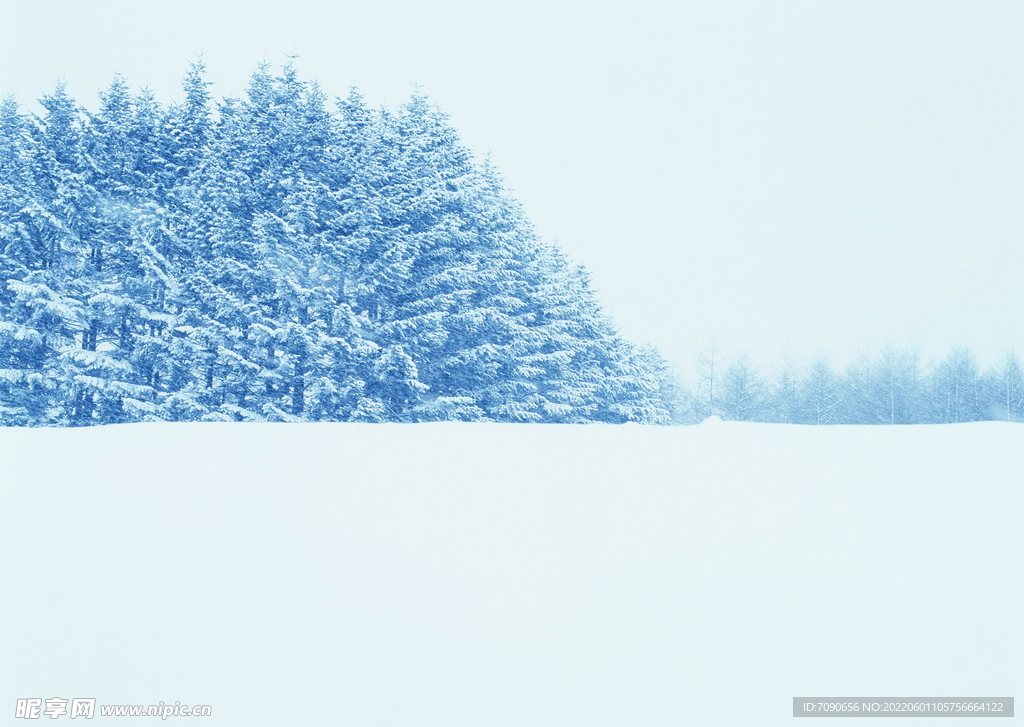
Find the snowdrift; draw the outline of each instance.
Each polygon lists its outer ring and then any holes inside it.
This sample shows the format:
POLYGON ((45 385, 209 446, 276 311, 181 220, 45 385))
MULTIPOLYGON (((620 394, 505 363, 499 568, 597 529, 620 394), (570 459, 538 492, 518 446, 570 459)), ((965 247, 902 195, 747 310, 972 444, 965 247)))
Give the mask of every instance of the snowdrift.
POLYGON ((900 427, 819 427, 709 422, 695 427, 456 424, 139 424, 77 429, 0 429, 0 495, 4 520, 0 544, 0 705, 13 711, 16 698, 96 697, 98 704, 210 704, 209 725, 337 725, 419 727, 790 725, 793 696, 1021 696, 1024 673, 1022 484, 1024 480, 1024 426, 1001 423, 900 427))

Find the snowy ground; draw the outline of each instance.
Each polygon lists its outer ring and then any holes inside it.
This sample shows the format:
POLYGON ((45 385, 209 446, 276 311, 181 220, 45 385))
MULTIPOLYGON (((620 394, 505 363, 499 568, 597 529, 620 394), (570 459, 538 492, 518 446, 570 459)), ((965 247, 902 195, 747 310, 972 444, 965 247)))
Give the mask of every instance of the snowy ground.
MULTIPOLYGON (((99 704, 210 703, 214 714, 201 723, 238 726, 565 727, 790 724, 793 696, 1024 696, 1024 426, 1000 423, 902 427, 818 427, 711 422, 695 427, 509 425, 141 424, 74 430, 0 430, 0 713, 12 714, 18 697, 96 697, 99 704)), ((99 722, 138 722, 96 715, 99 722)))

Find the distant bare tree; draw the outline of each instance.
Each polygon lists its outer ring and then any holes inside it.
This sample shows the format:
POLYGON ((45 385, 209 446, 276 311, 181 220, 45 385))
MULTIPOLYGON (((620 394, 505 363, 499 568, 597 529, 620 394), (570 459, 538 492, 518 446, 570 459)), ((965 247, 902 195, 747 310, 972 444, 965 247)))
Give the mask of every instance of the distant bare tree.
POLYGON ((770 407, 769 418, 773 421, 784 423, 795 423, 801 420, 801 407, 799 387, 800 381, 800 372, 798 367, 789 356, 788 351, 784 351, 779 365, 776 370, 770 397, 770 407))
POLYGON ((1024 372, 1019 358, 1015 352, 1011 350, 1006 353, 1003 364, 998 371, 995 387, 997 404, 995 414, 1002 420, 1019 422, 1024 421, 1024 372))
POLYGON ((696 395, 702 410, 702 419, 718 413, 716 397, 720 395, 716 389, 719 385, 721 376, 722 358, 716 339, 712 336, 705 344, 696 356, 698 378, 696 395))
POLYGON ((825 358, 819 358, 815 362, 802 382, 802 403, 803 419, 805 423, 819 425, 837 423, 838 410, 842 400, 836 375, 825 358))
POLYGON ((973 355, 966 347, 954 348, 947 358, 940 362, 933 372, 931 382, 933 415, 937 421, 947 423, 976 421, 982 418, 981 391, 977 365, 973 355))
POLYGON ((721 409, 725 419, 745 421, 762 421, 766 419, 766 387, 762 378, 752 366, 747 355, 743 355, 726 369, 721 386, 721 409))

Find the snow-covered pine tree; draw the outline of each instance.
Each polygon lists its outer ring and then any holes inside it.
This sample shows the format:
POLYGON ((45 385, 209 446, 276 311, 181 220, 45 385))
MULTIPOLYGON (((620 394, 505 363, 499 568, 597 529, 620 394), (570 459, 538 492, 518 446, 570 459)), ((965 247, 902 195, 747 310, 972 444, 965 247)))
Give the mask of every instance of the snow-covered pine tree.
POLYGON ((61 86, 42 100, 45 118, 24 118, 10 101, 0 109, 4 138, 0 147, 0 268, 6 277, 0 299, 0 415, 5 423, 78 425, 154 419, 417 421, 442 419, 572 422, 669 421, 664 362, 622 340, 600 308, 584 273, 538 239, 490 166, 475 164, 444 115, 418 93, 397 112, 369 111, 354 92, 331 113, 318 86, 300 80, 290 64, 275 76, 265 64, 256 69, 245 99, 222 101, 214 114, 202 63, 193 64, 185 78, 185 102, 165 109, 147 91, 134 96, 118 76, 102 94, 97 113, 81 112, 61 86))

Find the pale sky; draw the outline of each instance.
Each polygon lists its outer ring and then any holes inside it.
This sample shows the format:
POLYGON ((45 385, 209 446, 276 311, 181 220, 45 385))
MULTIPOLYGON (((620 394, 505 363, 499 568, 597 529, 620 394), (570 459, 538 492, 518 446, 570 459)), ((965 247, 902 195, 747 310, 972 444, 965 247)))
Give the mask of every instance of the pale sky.
POLYGON ((803 1, 511 2, 452 1, 274 2, 95 0, 0 0, 0 92, 29 105, 63 77, 78 101, 94 107, 97 92, 118 70, 133 87, 149 86, 163 102, 179 97, 179 81, 197 53, 203 53, 217 96, 241 94, 257 61, 284 62, 293 53, 302 76, 319 80, 329 95, 344 95, 357 84, 372 104, 398 105, 417 82, 445 110, 478 157, 488 152, 543 237, 554 240, 591 270, 601 298, 628 337, 655 343, 686 375, 695 349, 713 335, 729 351, 748 351, 767 368, 785 348, 798 360, 824 353, 840 364, 860 351, 917 344, 926 356, 943 355, 952 345, 969 344, 986 364, 1012 345, 1024 354, 1024 4, 1017 2, 803 1))

